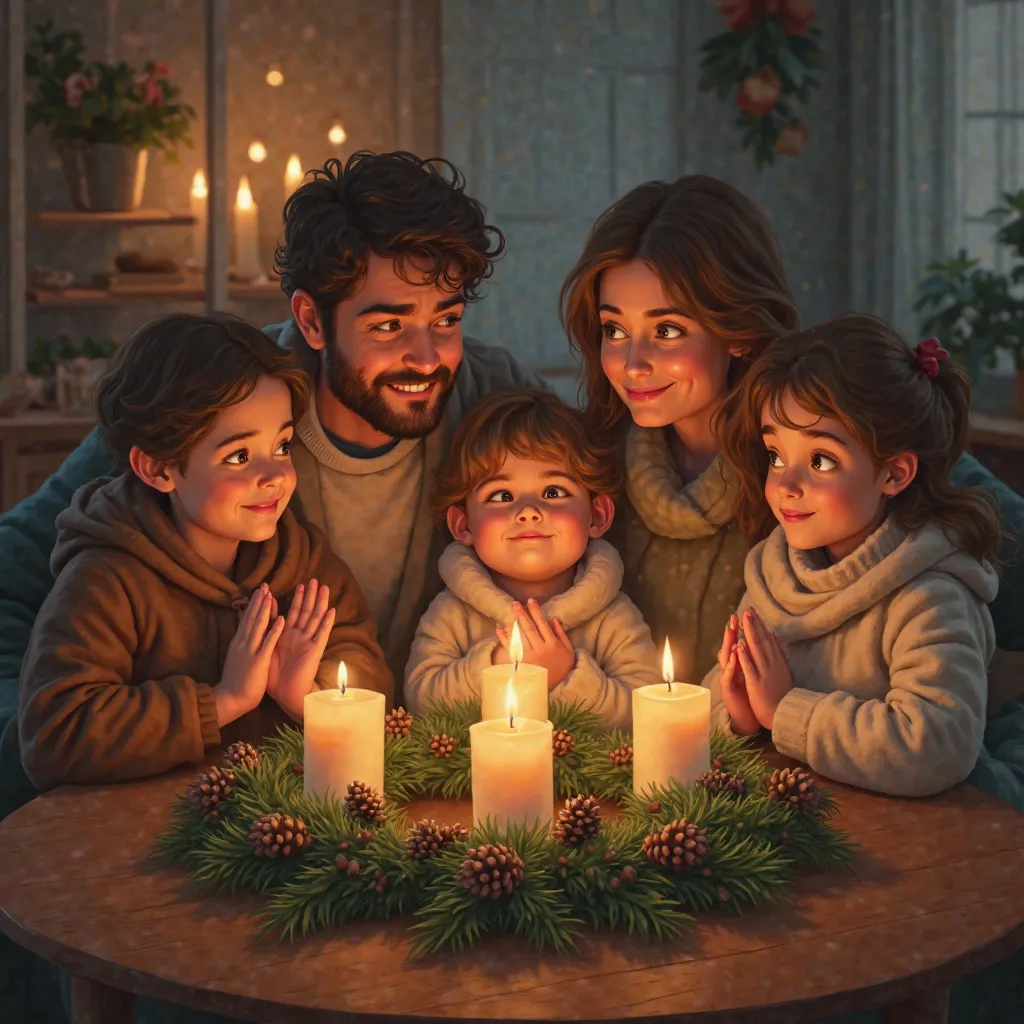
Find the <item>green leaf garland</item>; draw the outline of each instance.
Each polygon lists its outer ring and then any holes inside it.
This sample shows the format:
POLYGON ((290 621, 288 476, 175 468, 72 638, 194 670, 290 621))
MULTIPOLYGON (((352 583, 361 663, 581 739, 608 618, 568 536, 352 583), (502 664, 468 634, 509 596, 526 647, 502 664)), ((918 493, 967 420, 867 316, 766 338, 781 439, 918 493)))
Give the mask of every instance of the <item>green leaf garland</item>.
POLYGON ((618 802, 620 817, 608 820, 587 844, 575 847, 560 844, 547 827, 497 829, 488 824, 452 838, 427 860, 415 860, 409 849, 412 822, 399 804, 420 797, 465 797, 471 793, 469 727, 480 718, 479 702, 441 704, 414 718, 409 737, 385 737, 385 820, 373 826, 351 817, 340 800, 304 797, 301 771, 303 747, 301 730, 287 726, 263 745, 257 766, 235 766, 235 789, 213 824, 203 821, 184 794, 175 802, 169 824, 152 848, 154 858, 183 867, 195 883, 216 892, 257 891, 265 896, 260 934, 291 941, 357 919, 414 918, 412 958, 473 946, 489 933, 511 932, 535 947, 571 955, 583 929, 620 930, 646 941, 672 941, 695 927, 695 914, 717 908, 732 911, 787 900, 787 885, 799 871, 848 869, 854 858, 854 845, 832 825, 836 803, 822 790, 817 813, 803 814, 767 797, 768 764, 749 742, 712 733, 713 766, 743 781, 742 792, 711 792, 699 784, 632 793, 632 764, 613 765, 610 754, 632 743, 628 732, 605 732, 597 715, 580 704, 551 703, 552 725, 573 735, 573 752, 554 759, 556 790, 563 799, 590 794, 618 802), (522 883, 497 898, 482 898, 466 888, 460 875, 469 850, 501 844, 525 864, 522 883), (644 837, 684 818, 704 831, 709 849, 699 867, 673 872, 644 855, 644 837), (254 819, 273 811, 301 819, 312 840, 301 856, 273 859, 257 857, 248 833, 254 819), (457 741, 451 757, 435 757, 429 741, 441 733, 457 741))

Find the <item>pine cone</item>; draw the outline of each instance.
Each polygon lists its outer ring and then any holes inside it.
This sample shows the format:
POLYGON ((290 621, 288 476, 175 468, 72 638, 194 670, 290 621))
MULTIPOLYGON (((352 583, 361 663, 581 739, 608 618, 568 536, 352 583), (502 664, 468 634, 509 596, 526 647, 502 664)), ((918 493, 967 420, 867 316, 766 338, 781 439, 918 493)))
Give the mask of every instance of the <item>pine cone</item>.
POLYGON ((222 803, 233 795, 235 787, 235 776, 232 769, 214 766, 196 777, 187 790, 186 797, 196 812, 207 822, 212 823, 219 820, 222 803))
POLYGON ((408 737, 412 726, 413 716, 402 707, 398 707, 388 712, 385 718, 385 734, 398 737, 408 737))
POLYGON ((450 843, 468 836, 468 830, 458 825, 437 825, 434 820, 423 819, 413 825, 406 842, 410 857, 416 860, 427 860, 450 843))
POLYGON ((249 837, 257 857, 272 859, 299 856, 309 845, 311 840, 306 825, 299 819, 276 812, 260 816, 251 825, 249 837))
POLYGON ((450 758, 457 744, 456 739, 443 733, 441 734, 434 734, 431 739, 430 748, 435 758, 450 758))
POLYGON ((623 766, 632 763, 633 759, 633 749, 631 745, 627 744, 623 744, 618 748, 610 752, 609 757, 610 762, 616 766, 623 766))
POLYGON ((708 844, 704 831, 684 818, 674 820, 646 837, 643 842, 643 851, 650 860, 677 871, 687 868, 698 868, 708 853, 708 844))
POLYGON ((773 772, 767 783, 768 796, 770 800, 788 803, 791 809, 804 813, 812 813, 818 810, 820 799, 820 794, 816 780, 804 768, 780 769, 773 772))
POLYGON ((556 757, 563 757, 573 752, 575 748, 574 738, 570 732, 560 729, 553 732, 553 755, 556 757))
POLYGON ((369 823, 379 823, 384 820, 383 807, 385 803, 385 799, 366 783, 356 781, 347 786, 347 793, 344 805, 347 811, 352 817, 361 819, 369 823))
POLYGON ((566 800, 564 808, 559 811, 558 818, 554 831, 556 837, 563 845, 581 846, 597 835, 601 828, 601 812, 598 802, 591 796, 585 797, 579 795, 575 798, 566 800))
POLYGON ((738 796, 743 795, 745 783, 743 779, 732 774, 718 769, 714 769, 701 773, 695 781, 695 785, 707 789, 709 793, 730 792, 738 796))
POLYGON ((261 755, 258 749, 248 742, 240 741, 231 744, 226 748, 224 756, 224 763, 230 767, 241 765, 251 771, 255 769, 260 763, 261 755))
POLYGON ((523 862, 514 850, 502 844, 481 846, 468 850, 461 871, 461 878, 463 886, 482 898, 498 899, 515 891, 522 882, 525 874, 523 862))

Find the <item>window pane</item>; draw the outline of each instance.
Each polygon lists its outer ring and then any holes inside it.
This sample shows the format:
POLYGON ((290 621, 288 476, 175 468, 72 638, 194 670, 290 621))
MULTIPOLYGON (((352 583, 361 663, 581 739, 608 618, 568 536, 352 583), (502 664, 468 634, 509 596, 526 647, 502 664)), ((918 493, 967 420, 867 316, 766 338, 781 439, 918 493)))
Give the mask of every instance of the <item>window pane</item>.
POLYGON ((998 122, 996 118, 968 118, 966 128, 966 151, 964 155, 965 181, 964 205, 967 215, 982 216, 996 204, 998 183, 996 136, 998 122))
POLYGON ((994 111, 999 107, 998 81, 999 3, 979 5, 967 8, 968 64, 966 107, 967 111, 994 111))
POLYGON ((965 244, 970 256, 981 260, 986 268, 995 269, 996 261, 996 246, 994 240, 997 224, 969 222, 965 226, 965 244))

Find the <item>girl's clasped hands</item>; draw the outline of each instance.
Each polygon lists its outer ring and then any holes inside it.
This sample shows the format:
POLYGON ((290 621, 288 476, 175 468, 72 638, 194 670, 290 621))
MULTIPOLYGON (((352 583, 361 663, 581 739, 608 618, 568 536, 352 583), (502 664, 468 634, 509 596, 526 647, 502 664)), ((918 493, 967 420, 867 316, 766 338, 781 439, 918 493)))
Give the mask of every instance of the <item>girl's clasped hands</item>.
POLYGON ((776 633, 771 631, 753 608, 748 608, 742 615, 743 638, 739 639, 740 619, 732 614, 725 630, 719 656, 722 697, 731 721, 732 731, 738 735, 752 735, 761 728, 772 729, 777 707, 793 687, 793 681, 782 645, 776 633))
POLYGON ((315 687, 315 677, 334 624, 335 610, 329 606, 329 588, 312 579, 309 584, 297 586, 286 617, 278 615, 278 602, 265 583, 254 592, 229 647, 220 685, 214 690, 218 705, 218 724, 223 725, 256 708, 266 693, 291 717, 301 721, 304 697, 315 687))

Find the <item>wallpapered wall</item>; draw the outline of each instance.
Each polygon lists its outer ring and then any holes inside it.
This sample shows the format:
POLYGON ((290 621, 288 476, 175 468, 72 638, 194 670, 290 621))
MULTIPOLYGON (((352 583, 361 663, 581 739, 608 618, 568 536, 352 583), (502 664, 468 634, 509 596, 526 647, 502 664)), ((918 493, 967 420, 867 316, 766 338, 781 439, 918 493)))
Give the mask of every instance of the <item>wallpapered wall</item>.
MULTIPOLYGON (((334 0, 329 4, 300 0, 285 7, 267 0, 230 0, 229 187, 232 197, 240 174, 248 173, 261 214, 261 241, 268 263, 279 229, 285 162, 295 151, 309 167, 336 153, 325 134, 337 116, 349 135, 338 156, 360 148, 440 150, 437 25, 441 10, 445 73, 442 89, 445 124, 488 117, 486 95, 469 98, 457 88, 460 70, 484 46, 478 28, 488 9, 530 7, 528 0, 474 0, 475 22, 458 19, 467 4, 416 0, 411 31, 400 32, 397 0, 334 0), (259 137, 270 153, 260 166, 245 156, 249 142, 259 137), (280 62, 286 82, 274 90, 263 81, 269 63, 280 62), (401 117, 398 78, 410 83, 408 116, 401 117)), ((721 17, 710 0, 630 3, 607 0, 557 0, 563 22, 569 5, 583 18, 612 9, 611 18, 653 16, 659 7, 671 8, 679 40, 673 82, 678 93, 667 107, 664 131, 674 139, 661 175, 698 171, 723 177, 751 194, 769 214, 781 238, 796 293, 811 320, 846 308, 848 291, 847 210, 851 186, 847 166, 845 34, 849 0, 818 4, 827 62, 822 87, 805 113, 812 133, 805 154, 758 175, 749 153, 741 153, 730 102, 696 92, 700 43, 723 28, 721 17)), ((151 163, 145 206, 186 210, 192 173, 203 161, 203 16, 201 0, 149 0, 144 4, 26 0, 27 25, 51 15, 61 27, 79 27, 97 56, 111 43, 117 56, 138 63, 150 57, 169 61, 188 101, 197 107, 196 151, 183 150, 179 165, 158 157, 151 163), (107 11, 116 12, 108 44, 107 11)), ((69 267, 84 281, 95 271, 110 269, 117 250, 130 248, 182 258, 188 253, 188 228, 30 233, 28 267, 69 267)), ((168 307, 137 304, 117 309, 30 311, 29 349, 36 336, 49 336, 60 329, 121 337, 144 318, 168 307)), ((61 168, 41 129, 28 142, 28 209, 69 206, 61 168)), ((530 345, 524 355, 547 366, 566 362, 552 304, 545 298, 545 352, 530 345)), ((536 39, 515 39, 516 45, 528 43, 553 63, 571 59, 572 41, 560 51, 539 27, 536 39)), ((243 304, 237 310, 263 323, 284 317, 284 299, 243 304)), ((470 188, 493 210, 486 177, 475 182, 469 165, 470 188)), ((564 122, 604 114, 585 110, 566 110, 564 122)), ((514 325, 494 337, 517 348, 514 325)), ((523 118, 541 117, 543 110, 526 109, 523 118)), ((502 47, 500 34, 486 45, 502 47)))

